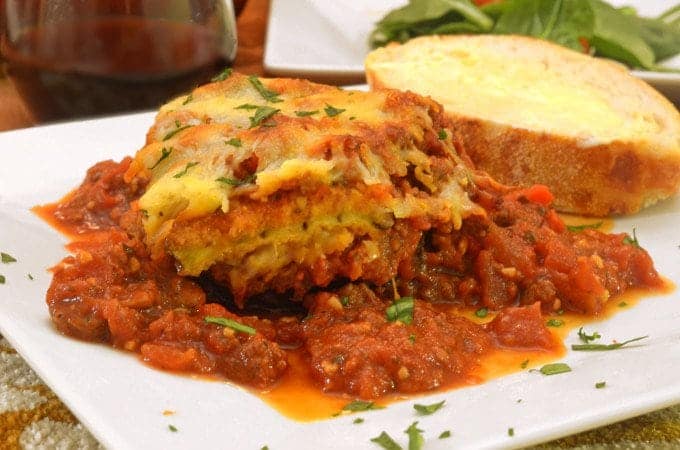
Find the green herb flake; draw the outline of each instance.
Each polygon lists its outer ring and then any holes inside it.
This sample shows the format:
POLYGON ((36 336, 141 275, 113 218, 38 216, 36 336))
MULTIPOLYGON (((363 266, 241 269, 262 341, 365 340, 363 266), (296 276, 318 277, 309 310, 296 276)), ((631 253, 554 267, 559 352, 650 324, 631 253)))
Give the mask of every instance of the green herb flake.
POLYGON ((174 177, 172 178, 180 178, 185 175, 186 175, 189 169, 199 164, 199 162, 190 162, 186 164, 185 168, 181 171, 172 176, 174 177))
POLYGON ((450 438, 451 436, 451 431, 449 430, 444 430, 438 437, 438 439, 443 439, 450 438))
POLYGON ((523 361, 522 362, 520 365, 522 369, 524 369, 528 366, 529 362, 529 359, 527 359, 523 361))
POLYGON ((360 424, 364 422, 364 419, 360 417, 359 417, 355 419, 354 419, 352 423, 355 424, 360 424))
POLYGON ((6 278, 5 276, 0 274, 0 284, 5 284, 6 282, 6 278))
POLYGON ((242 145, 242 141, 238 138, 232 138, 227 141, 225 141, 225 144, 230 145, 236 147, 241 147, 242 145))
POLYGON ((28 273, 27 276, 28 279, 32 281, 34 280, 34 278, 32 274, 30 273, 28 273))
POLYGON ((225 68, 224 70, 215 76, 210 80, 213 82, 224 81, 232 75, 233 71, 231 68, 225 68))
POLYGON ((355 400, 343 406, 342 411, 347 411, 354 412, 372 410, 384 409, 384 407, 375 404, 374 402, 358 400, 355 400))
POLYGON ((251 110, 255 110, 261 107, 260 105, 248 104, 247 102, 246 104, 242 104, 234 108, 235 109, 251 110))
POLYGON ((262 449, 259 450, 269 450, 269 447, 266 445, 260 448, 262 449))
POLYGON ((618 343, 606 344, 572 344, 571 349, 577 351, 606 351, 615 350, 623 347, 631 343, 636 342, 649 337, 650 336, 641 336, 622 342, 618 343))
POLYGON ((174 136, 178 133, 184 130, 193 126, 193 125, 188 124, 181 126, 180 127, 178 122, 176 122, 177 128, 168 132, 162 139, 164 141, 168 140, 174 136))
POLYGON ((253 128, 259 125, 265 120, 269 118, 281 110, 266 106, 262 106, 257 108, 255 112, 254 116, 250 117, 250 128, 253 128))
POLYGON ((341 298, 340 296, 340 301, 343 307, 347 307, 349 304, 349 297, 347 296, 342 296, 341 298))
POLYGON ((394 301, 386 310, 386 317, 389 322, 399 321, 407 325, 412 323, 414 307, 414 297, 402 297, 394 301))
POLYGON ((193 100, 193 93, 189 93, 185 99, 182 103, 183 106, 186 105, 193 100))
POLYGON ((178 428, 175 426, 171 424, 169 424, 168 427, 169 431, 174 432, 178 432, 178 428))
POLYGON ((629 305, 624 301, 623 301, 618 304, 618 307, 623 308, 629 305))
POLYGON ((413 407, 420 415, 430 415, 442 408, 445 403, 445 399, 440 402, 427 405, 419 404, 414 404, 413 407))
POLYGON ((301 117, 305 117, 313 115, 319 113, 319 110, 312 110, 308 111, 304 110, 299 110, 294 112, 296 116, 301 117))
POLYGON ((408 338, 408 340, 412 343, 410 344, 415 344, 416 340, 416 335, 414 334, 410 334, 408 338))
POLYGON ((560 327, 564 325, 564 321, 560 319, 551 319, 547 321, 546 324, 549 327, 560 327))
POLYGON ((377 444, 381 447, 386 450, 404 450, 401 446, 395 442, 393 438, 389 437, 391 436, 384 431, 378 436, 369 440, 377 444))
POLYGON ((508 436, 513 437, 515 433, 514 430, 514 428, 510 427, 512 428, 508 428, 507 432, 508 436))
POLYGON ((441 129, 438 133, 438 139, 441 140, 445 140, 447 137, 448 136, 446 131, 445 129, 441 129))
POLYGON ((574 225, 567 225, 566 228, 570 231, 575 233, 579 233, 587 229, 599 229, 603 224, 603 222, 599 222, 590 224, 574 225))
POLYGON ((257 334, 255 328, 245 325, 231 319, 219 317, 210 316, 206 316, 204 319, 205 322, 214 324, 229 328, 234 330, 240 332, 251 335, 257 334))
POLYGON ((633 227, 632 235, 632 239, 630 235, 626 234, 626 235, 623 239, 623 244, 630 245, 638 248, 640 247, 639 242, 636 235, 636 229, 637 228, 633 227))
POLYGON ((568 364, 562 363, 553 363, 542 366, 539 370, 544 375, 554 375, 569 372, 572 370, 568 364))
POLYGON ((214 181, 227 184, 234 186, 239 186, 247 184, 254 182, 256 178, 256 174, 252 174, 242 179, 238 179, 227 177, 219 177, 214 181))
POLYGON ((423 430, 417 428, 418 421, 411 424, 404 432, 409 436, 409 442, 408 446, 409 450, 421 450, 424 444, 423 430))
POLYGON ((163 161, 169 157, 173 150, 171 146, 168 150, 168 148, 163 147, 161 151, 161 155, 154 165, 152 165, 149 169, 149 170, 153 170, 155 168, 163 161))
POLYGON ((484 307, 480 308, 475 311, 475 316, 479 318, 485 318, 488 314, 488 308, 484 307))
POLYGON ((269 102, 274 103, 282 102, 283 100, 279 98, 279 94, 266 88, 261 82, 257 76, 252 75, 247 78, 251 84, 260 94, 263 98, 269 102))
POLYGON ((590 335, 586 333, 583 329, 583 327, 580 327, 578 331, 578 336, 581 341, 585 343, 589 343, 590 342, 601 338, 601 336, 597 331, 593 332, 594 333, 590 335))
POLYGON ((0 261, 4 264, 8 264, 10 263, 17 262, 17 259, 10 255, 6 253, 2 252, 0 252, 0 261))
POLYGON ((603 381, 595 383, 595 388, 598 389, 602 389, 606 387, 606 381, 603 381))
POLYGON ((324 109, 325 112, 328 117, 334 117, 340 114, 345 111, 347 110, 345 109, 336 108, 326 103, 326 107, 324 109))

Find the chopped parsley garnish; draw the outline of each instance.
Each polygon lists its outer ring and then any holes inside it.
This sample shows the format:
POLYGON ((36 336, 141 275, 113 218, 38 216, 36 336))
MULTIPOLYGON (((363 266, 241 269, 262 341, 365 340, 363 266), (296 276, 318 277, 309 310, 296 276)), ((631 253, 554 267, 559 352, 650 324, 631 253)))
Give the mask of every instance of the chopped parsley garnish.
POLYGON ((304 110, 299 110, 294 112, 296 116, 301 117, 305 117, 313 115, 318 113, 320 111, 318 110, 312 110, 308 111, 304 110))
POLYGON ((588 335, 583 329, 583 327, 580 327, 578 331, 578 336, 581 341, 585 343, 589 343, 590 342, 601 338, 601 335, 596 331, 592 333, 594 334, 588 335))
POLYGON ((540 368, 540 372, 544 375, 552 375, 570 372, 571 370, 570 366, 564 363, 553 363, 545 365, 540 368))
POLYGON ((225 144, 230 145, 236 147, 241 147, 242 145, 242 141, 238 138, 232 138, 227 141, 225 141, 225 144))
POLYGON ((636 229, 637 228, 633 227, 632 238, 628 234, 624 237, 622 242, 627 245, 631 245, 635 247, 640 247, 636 234, 636 229))
POLYGON ((572 344, 571 349, 577 351, 604 351, 615 350, 625 346, 625 345, 650 337, 648 336, 641 336, 622 342, 618 343, 606 344, 572 344))
POLYGON ((345 405, 342 409, 342 411, 349 411, 354 412, 372 410, 384 409, 384 407, 375 404, 374 402, 358 400, 355 400, 345 405))
POLYGON ((399 321, 407 325, 412 323, 414 307, 414 297, 403 297, 396 300, 386 310, 386 317, 389 322, 399 321))
POLYGON ((560 319, 551 319, 547 321, 546 324, 549 327, 561 327, 563 324, 564 326, 564 321, 560 319))
POLYGON ((523 361, 522 362, 520 365, 522 369, 524 369, 528 366, 529 360, 530 359, 527 359, 523 361))
POLYGON ((577 233, 581 232, 587 229, 596 229, 600 228, 603 224, 603 222, 598 222, 596 223, 589 224, 575 225, 567 225, 566 227, 569 231, 577 233))
POLYGON ((28 273, 27 276, 28 279, 32 281, 34 280, 34 278, 32 274, 30 273, 28 273))
POLYGON ((235 109, 254 110, 259 108, 261 106, 252 104, 245 103, 247 104, 242 104, 234 108, 235 109))
POLYGON ((360 424, 364 422, 364 419, 360 417, 359 417, 355 419, 354 419, 352 423, 355 424, 360 424))
POLYGON ((624 301, 623 301, 618 304, 619 305, 617 306, 622 308, 627 306, 628 304, 624 301))
POLYGON ((479 318, 485 318, 488 314, 488 308, 484 307, 482 307, 475 311, 475 316, 479 318))
POLYGON ((508 436, 513 437, 515 433, 514 432, 514 428, 510 427, 512 428, 508 428, 507 432, 508 436))
POLYGON ((256 109, 254 116, 249 118, 250 120, 250 128, 260 125, 263 121, 269 118, 281 110, 266 106, 261 106, 256 109))
POLYGON ((415 344, 416 340, 416 335, 414 334, 410 334, 408 338, 411 343, 411 344, 415 344))
POLYGON ((409 436, 409 442, 408 446, 409 450, 421 450, 424 444, 423 430, 417 428, 418 422, 416 421, 409 426, 404 432, 409 436))
POLYGON ((206 316, 204 319, 205 322, 214 324, 229 328, 233 330, 247 334, 254 335, 256 334, 256 330, 249 326, 240 323, 231 319, 219 317, 210 316, 206 316))
POLYGON ((162 140, 165 141, 171 138, 177 134, 178 133, 184 130, 193 126, 193 125, 188 124, 181 126, 180 127, 178 122, 176 122, 177 128, 168 132, 163 138, 162 140))
POLYGON ((215 76, 210 80, 213 82, 222 81, 230 77, 233 72, 234 71, 230 68, 225 68, 224 70, 215 76))
POLYGON ((168 148, 163 147, 161 151, 161 155, 159 159, 157 160, 155 164, 150 167, 149 170, 153 170, 155 168, 163 161, 169 157, 173 150, 171 146, 168 150, 168 148))
POLYGON ((182 103, 183 106, 186 105, 193 100, 193 93, 189 93, 185 99, 182 103))
POLYGON ((339 298, 341 299, 340 300, 341 304, 345 307, 349 305, 349 297, 347 296, 343 296, 339 298))
POLYGON ((269 450, 269 447, 266 445, 260 448, 262 449, 259 450, 269 450))
POLYGON ((325 112, 328 117, 334 117, 340 114, 345 111, 347 110, 345 109, 336 108, 326 103, 326 107, 324 109, 325 112))
POLYGON ((188 170, 193 167, 199 164, 199 162, 190 162, 186 164, 185 168, 181 171, 172 176, 174 177, 172 178, 179 178, 187 174, 188 170))
POLYGON ((597 389, 601 389, 605 387, 606 387, 606 381, 596 382, 595 387, 597 389))
POLYGON ((449 430, 444 430, 438 437, 439 439, 443 439, 450 438, 451 436, 451 431, 449 430))
POLYGON ((178 430, 179 429, 175 426, 171 424, 170 425, 169 423, 168 428, 171 432, 177 432, 178 430))
POLYGON ((252 75, 247 78, 253 86, 260 94, 263 98, 269 102, 273 103, 282 102, 283 100, 279 98, 279 94, 266 88, 261 82, 256 75, 252 75))
POLYGON ((0 284, 5 284, 6 282, 6 278, 5 276, 0 274, 0 284))
POLYGON ((391 438, 384 430, 379 436, 369 439, 373 442, 377 444, 381 447, 386 450, 403 450, 401 446, 395 442, 393 438, 391 438))
POLYGON ((215 181, 227 184, 234 186, 239 186, 252 183, 256 178, 256 174, 252 174, 242 179, 238 179, 227 177, 218 177, 215 181))
POLYGON ((441 129, 438 133, 438 139, 441 140, 445 140, 447 137, 447 133, 445 129, 441 129))
POLYGON ((12 262, 17 262, 17 259, 10 255, 6 253, 2 252, 0 252, 0 260, 3 264, 14 263, 12 262))
POLYGON ((427 405, 419 404, 414 404, 413 407, 419 414, 424 415, 428 415, 432 414, 442 408, 446 400, 443 400, 440 402, 427 405))

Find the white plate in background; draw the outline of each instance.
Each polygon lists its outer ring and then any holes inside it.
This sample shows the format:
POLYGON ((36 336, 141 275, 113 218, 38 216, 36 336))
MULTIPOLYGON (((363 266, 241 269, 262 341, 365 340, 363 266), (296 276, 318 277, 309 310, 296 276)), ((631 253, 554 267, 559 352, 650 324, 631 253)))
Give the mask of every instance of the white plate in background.
MULTIPOLYGON (((364 57, 369 52, 368 37, 375 24, 390 10, 408 3, 408 0, 375 0, 367 1, 345 0, 271 0, 270 11, 264 57, 264 68, 270 75, 302 77, 322 81, 326 79, 344 83, 361 82, 364 77, 364 57)), ((675 102, 680 104, 680 74, 676 73, 641 71, 634 70, 633 74, 649 83, 675 102)), ((633 6, 641 16, 655 17, 676 4, 677 0, 609 0, 610 4, 617 6, 633 6)), ((664 67, 680 69, 680 55, 661 63, 664 67)))
MULTIPOLYGON (((46 270, 65 257, 64 238, 28 210, 31 206, 55 201, 81 182, 87 168, 97 161, 130 155, 142 146, 154 114, 144 113, 0 133, 0 250, 16 257, 19 262, 0 265, 0 272, 8 279, 0 288, 0 331, 72 411, 109 450, 156 449, 259 449, 266 444, 271 450, 338 449, 377 449, 370 439, 386 431, 405 447, 407 438, 403 431, 415 420, 425 432, 426 449, 516 447, 549 440, 680 402, 680 300, 676 294, 652 296, 608 320, 588 326, 588 331, 600 331, 605 342, 650 334, 640 345, 611 352, 569 352, 563 360, 571 366, 574 372, 553 376, 525 371, 474 386, 396 403, 382 410, 360 413, 366 422, 355 426, 352 415, 305 424, 284 417, 250 393, 231 384, 169 374, 143 365, 135 356, 100 345, 84 343, 58 334, 51 325, 44 295, 52 277, 46 270), (431 416, 415 416, 413 402, 431 403, 445 399, 445 407, 431 416), (437 437, 443 430, 451 430, 452 438, 439 441, 437 437), (607 381, 606 389, 594 389, 598 381, 607 381), (163 416, 163 410, 177 411, 172 417, 163 416), (179 430, 173 433, 167 428, 171 423, 179 430), (514 428, 514 437, 508 436, 507 429, 514 428)), ((680 221, 680 197, 616 222, 616 230, 630 232, 634 226, 641 244, 648 249, 661 273, 680 285, 680 235, 676 232, 680 221)), ((567 344, 577 342, 575 329, 567 339, 567 344)))

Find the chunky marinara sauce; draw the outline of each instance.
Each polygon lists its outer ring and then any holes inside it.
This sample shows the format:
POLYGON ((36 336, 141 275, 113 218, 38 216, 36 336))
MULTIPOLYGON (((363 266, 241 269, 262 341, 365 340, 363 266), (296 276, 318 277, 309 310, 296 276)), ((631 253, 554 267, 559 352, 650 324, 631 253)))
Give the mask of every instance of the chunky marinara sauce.
POLYGON ((269 294, 248 301, 244 310, 234 304, 226 291, 206 275, 198 278, 179 277, 172 256, 152 259, 145 248, 140 211, 131 205, 143 193, 147 179, 124 179, 130 158, 119 163, 104 161, 91 168, 81 186, 56 204, 39 208, 40 213, 73 239, 68 248, 72 254, 53 268, 54 278, 46 297, 52 319, 59 332, 84 340, 102 342, 139 354, 144 361, 160 369, 217 376, 259 389, 270 390, 283 380, 304 380, 304 389, 344 394, 351 398, 378 399, 394 394, 418 393, 474 382, 482 359, 505 352, 524 352, 555 355, 563 349, 559 340, 546 327, 546 315, 565 312, 589 316, 600 314, 610 299, 632 288, 659 288, 663 284, 646 252, 624 234, 607 235, 594 230, 570 231, 548 205, 552 197, 543 188, 509 190, 481 180, 470 195, 489 212, 486 217, 470 217, 460 230, 433 230, 414 240, 406 223, 394 226, 395 245, 419 248, 410 264, 401 264, 394 281, 382 287, 336 281, 324 290, 310 292, 301 300, 269 294), (412 311, 390 311, 395 295, 412 297, 412 311), (470 312, 480 308, 490 311, 486 323, 470 320, 470 312), (230 319, 243 327, 224 326, 205 317, 230 319))

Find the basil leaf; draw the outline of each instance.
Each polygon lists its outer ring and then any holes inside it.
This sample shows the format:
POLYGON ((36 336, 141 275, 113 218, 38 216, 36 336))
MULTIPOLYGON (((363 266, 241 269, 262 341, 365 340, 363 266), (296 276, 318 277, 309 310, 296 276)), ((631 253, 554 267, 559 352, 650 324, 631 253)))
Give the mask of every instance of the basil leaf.
POLYGON ((334 117, 340 114, 345 111, 347 110, 345 109, 336 108, 326 103, 326 107, 324 109, 325 112, 328 117, 334 117))
POLYGON ((224 70, 215 76, 210 80, 213 82, 222 81, 228 78, 232 75, 233 71, 231 68, 225 68, 224 70))
POLYGON ((242 104, 234 108, 235 109, 254 110, 255 110, 261 107, 258 105, 251 104, 245 103, 247 104, 242 104))
POLYGON ((443 439, 451 437, 451 431, 449 430, 444 430, 438 437, 438 439, 443 439))
POLYGON ((294 112, 296 116, 301 117, 305 117, 313 115, 318 113, 319 111, 320 110, 315 110, 307 111, 303 110, 299 110, 294 112))
POLYGON ((414 404, 413 407, 416 411, 422 415, 430 415, 442 408, 444 405, 446 400, 443 400, 440 402, 427 405, 418 404, 414 404))
POLYGON ((583 332, 583 327, 580 327, 578 331, 578 336, 580 340, 586 343, 596 340, 601 338, 601 336, 597 331, 590 335, 588 335, 584 330, 583 332))
POLYGON ((235 147, 241 147, 242 145, 242 141, 238 138, 232 138, 227 141, 225 141, 225 144, 234 146, 235 147))
POLYGON ((479 318, 485 318, 488 314, 488 308, 484 307, 480 308, 475 311, 475 316, 479 318))
POLYGON ((345 405, 342 409, 344 411, 349 411, 354 412, 371 410, 384 409, 384 407, 375 404, 374 402, 358 400, 355 400, 345 405))
POLYGON ((575 225, 566 225, 566 227, 569 231, 573 232, 578 233, 587 229, 596 229, 600 228, 603 224, 603 222, 598 222, 596 223, 589 224, 575 225))
POLYGON ((623 244, 629 245, 640 248, 639 242, 636 235, 636 229, 634 226, 633 231, 633 235, 631 239, 630 235, 626 235, 623 239, 623 244))
POLYGON ((561 327, 563 324, 564 326, 564 321, 559 319, 549 319, 546 323, 547 326, 550 327, 561 327))
POLYGON ((0 284, 5 284, 6 282, 6 277, 4 275, 0 274, 0 284))
POLYGON ((596 382, 595 387, 597 389, 602 389, 606 387, 606 381, 596 382))
POLYGON ((615 350, 623 347, 628 344, 642 340, 647 338, 650 336, 641 336, 622 342, 618 343, 606 344, 572 344, 571 349, 577 351, 606 351, 615 350))
POLYGON ((570 372, 571 370, 570 366, 564 363, 553 363, 542 366, 539 370, 544 375, 552 375, 570 372))
POLYGON ((2 252, 0 252, 0 260, 3 264, 14 263, 12 262, 17 262, 17 259, 10 255, 6 253, 2 252))
POLYGON ((178 133, 188 128, 192 127, 192 125, 186 124, 188 125, 179 126, 175 129, 168 132, 162 139, 164 141, 168 140, 174 136, 178 133))
POLYGON ((404 432, 409 436, 408 450, 421 450, 424 444, 424 439, 422 433, 424 431, 418 428, 417 429, 418 421, 411 424, 404 432))
POLYGON ((250 117, 250 129, 259 125, 265 120, 269 118, 281 110, 266 106, 262 106, 257 108, 255 112, 254 116, 250 117))
POLYGON ((373 442, 377 444, 381 447, 386 450, 403 450, 403 448, 398 444, 384 431, 378 436, 370 439, 373 442))
POLYGON ((185 175, 186 175, 189 169, 199 164, 199 162, 190 162, 186 164, 185 168, 181 171, 173 175, 173 178, 180 178, 185 175))
POLYGON ((234 320, 227 318, 218 317, 210 316, 206 316, 204 319, 205 322, 219 325, 228 328, 232 329, 236 331, 251 335, 257 334, 255 328, 242 324, 234 320))
POLYGON ((279 98, 279 94, 266 88, 262 83, 256 75, 252 75, 247 78, 251 84, 260 94, 263 98, 269 102, 273 103, 282 102, 283 100, 279 98))
POLYGON ((394 301, 386 310, 386 317, 389 322, 399 321, 407 325, 412 323, 414 307, 414 297, 403 297, 394 301))
POLYGON ((226 177, 218 177, 215 181, 222 183, 228 184, 234 186, 239 186, 252 183, 256 178, 256 174, 252 174, 243 179, 238 179, 226 177))
POLYGON ((182 103, 183 106, 186 105, 193 100, 193 93, 189 93, 185 99, 182 103))
POLYGON ((163 147, 161 151, 161 155, 159 159, 157 160, 155 164, 150 167, 149 170, 152 170, 158 166, 161 162, 169 157, 173 150, 172 146, 168 149, 164 147, 163 147))

